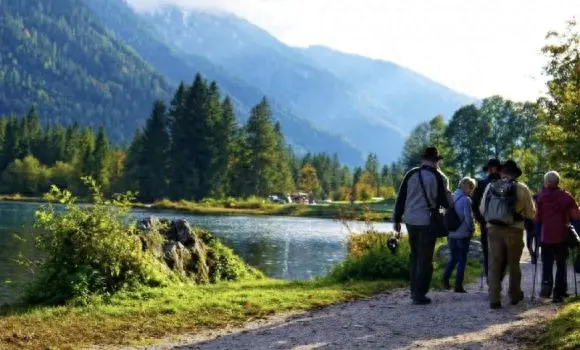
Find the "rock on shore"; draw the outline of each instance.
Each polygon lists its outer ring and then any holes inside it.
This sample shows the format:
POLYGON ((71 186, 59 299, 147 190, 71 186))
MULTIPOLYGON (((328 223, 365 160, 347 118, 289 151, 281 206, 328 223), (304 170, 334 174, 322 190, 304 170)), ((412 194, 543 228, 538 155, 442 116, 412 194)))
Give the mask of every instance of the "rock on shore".
POLYGON ((191 279, 197 283, 213 283, 224 280, 237 280, 247 278, 260 278, 264 274, 249 266, 229 248, 224 245, 207 231, 191 227, 187 221, 183 219, 172 220, 154 217, 148 217, 138 221, 136 227, 139 232, 144 250, 150 250, 172 270, 182 277, 191 279))

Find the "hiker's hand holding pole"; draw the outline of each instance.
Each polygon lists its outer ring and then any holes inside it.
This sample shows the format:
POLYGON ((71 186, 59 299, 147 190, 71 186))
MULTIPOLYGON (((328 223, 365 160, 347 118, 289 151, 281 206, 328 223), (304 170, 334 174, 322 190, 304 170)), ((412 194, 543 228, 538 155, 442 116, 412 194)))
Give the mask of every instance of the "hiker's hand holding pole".
POLYGON ((395 224, 394 222, 394 229, 396 233, 396 238, 399 239, 401 238, 401 224, 400 222, 396 222, 395 224))

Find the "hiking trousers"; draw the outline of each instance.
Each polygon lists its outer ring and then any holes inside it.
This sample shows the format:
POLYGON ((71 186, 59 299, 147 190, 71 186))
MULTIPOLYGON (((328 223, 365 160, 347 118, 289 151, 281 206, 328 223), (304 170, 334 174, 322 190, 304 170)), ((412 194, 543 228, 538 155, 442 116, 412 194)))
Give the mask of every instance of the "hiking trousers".
POLYGON ((523 234, 523 229, 511 227, 488 226, 489 265, 489 273, 488 278, 490 303, 494 303, 501 302, 501 286, 505 272, 506 263, 509 274, 509 284, 508 295, 511 301, 519 301, 522 297, 523 293, 521 289, 521 277, 520 261, 524 247, 523 234))
POLYGON ((409 236, 409 240, 411 249, 410 260, 410 274, 411 296, 412 300, 419 300, 424 299, 429 290, 432 278, 433 270, 433 260, 436 238, 430 231, 429 226, 422 226, 406 225, 409 236))
POLYGON ((543 288, 547 288, 550 292, 553 286, 554 297, 564 297, 567 292, 567 269, 568 247, 566 243, 559 244, 542 244, 542 252, 541 256, 542 260, 542 282, 543 288), (554 286, 553 269, 554 261, 556 264, 556 273, 555 284, 554 286))
POLYGON ((487 226, 485 222, 481 223, 480 224, 480 228, 481 234, 480 241, 482 246, 483 262, 484 273, 486 277, 488 277, 489 261, 488 256, 489 258, 488 241, 488 231, 487 226))

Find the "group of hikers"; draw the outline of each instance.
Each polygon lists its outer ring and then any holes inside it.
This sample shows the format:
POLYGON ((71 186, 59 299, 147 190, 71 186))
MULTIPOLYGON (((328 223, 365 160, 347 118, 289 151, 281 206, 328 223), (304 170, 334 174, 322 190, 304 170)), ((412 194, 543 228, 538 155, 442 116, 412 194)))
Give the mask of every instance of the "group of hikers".
POLYGON ((541 298, 552 298, 554 302, 562 302, 567 296, 567 260, 569 252, 569 232, 571 223, 580 219, 580 211, 574 198, 560 187, 560 175, 553 170, 544 175, 544 186, 535 196, 526 185, 518 180, 522 175, 522 171, 514 160, 508 160, 503 163, 496 159, 490 159, 483 170, 488 176, 478 181, 469 177, 463 178, 454 194, 449 191, 449 180, 439 167, 442 158, 435 147, 429 147, 422 153, 422 165, 407 172, 400 187, 394 210, 394 228, 400 237, 403 219, 406 226, 410 244, 411 296, 414 304, 423 305, 432 302, 427 296, 433 275, 433 257, 437 238, 447 236, 450 253, 450 259, 444 271, 441 283, 443 288, 451 289, 450 276, 457 267, 454 291, 458 293, 466 293, 463 284, 470 243, 475 231, 475 222, 480 225, 483 268, 488 283, 490 309, 501 309, 501 287, 505 274, 509 273, 508 297, 512 305, 516 305, 524 299, 521 283, 522 277, 520 262, 524 247, 524 231, 527 232, 527 243, 532 263, 537 264, 538 248, 541 244, 542 276, 541 298), (554 261, 557 269, 555 281, 553 275, 554 261))

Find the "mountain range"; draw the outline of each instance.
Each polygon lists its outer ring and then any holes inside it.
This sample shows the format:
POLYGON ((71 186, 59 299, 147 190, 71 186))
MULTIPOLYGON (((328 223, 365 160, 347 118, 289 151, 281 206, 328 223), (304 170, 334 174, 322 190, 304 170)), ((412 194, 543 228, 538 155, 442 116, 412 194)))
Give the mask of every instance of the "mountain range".
POLYGON ((241 121, 245 120, 251 107, 267 96, 288 140, 297 151, 338 153, 342 161, 352 165, 361 163, 365 153, 376 152, 381 162, 394 161, 399 157, 405 137, 412 127, 438 114, 449 116, 461 105, 471 103, 474 99, 454 91, 415 72, 392 63, 339 52, 325 47, 296 48, 286 45, 264 30, 230 13, 195 9, 186 9, 167 5, 143 12, 137 11, 123 0, 23 0, 18 2, 0 2, 0 33, 3 44, 0 54, 0 81, 16 87, 0 91, 0 114, 20 113, 32 103, 38 104, 40 114, 49 114, 50 120, 79 121, 91 125, 103 125, 120 140, 131 134, 143 123, 155 98, 168 99, 173 88, 181 81, 190 82, 197 71, 210 80, 216 80, 223 92, 231 96, 241 121))

